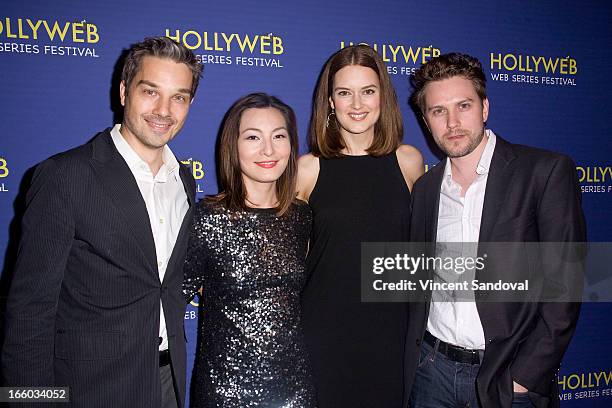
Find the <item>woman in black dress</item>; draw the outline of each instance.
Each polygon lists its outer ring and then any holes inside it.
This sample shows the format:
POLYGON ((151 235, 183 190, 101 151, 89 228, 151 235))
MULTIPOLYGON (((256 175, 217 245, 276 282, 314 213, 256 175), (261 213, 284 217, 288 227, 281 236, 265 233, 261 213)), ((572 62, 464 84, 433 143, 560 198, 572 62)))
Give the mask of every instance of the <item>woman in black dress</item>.
POLYGON ((189 300, 202 287, 197 353, 192 381, 191 407, 261 407, 310 408, 315 406, 310 368, 302 338, 299 297, 305 281, 305 259, 312 218, 308 205, 295 199, 297 160, 297 133, 295 116, 291 108, 276 98, 261 93, 246 96, 237 101, 227 114, 220 142, 219 161, 219 176, 222 193, 199 202, 195 211, 185 267, 184 293, 189 300))
POLYGON ((396 95, 384 64, 376 52, 365 44, 343 48, 329 59, 321 75, 315 97, 309 138, 311 152, 299 159, 298 196, 311 204, 314 221, 307 264, 309 279, 302 295, 303 320, 306 342, 311 356, 319 408, 360 407, 401 407, 403 397, 403 365, 405 332, 407 324, 407 305, 403 303, 362 303, 360 287, 360 242, 407 241, 410 215, 410 188, 423 171, 422 155, 414 147, 402 144, 403 126, 396 95))

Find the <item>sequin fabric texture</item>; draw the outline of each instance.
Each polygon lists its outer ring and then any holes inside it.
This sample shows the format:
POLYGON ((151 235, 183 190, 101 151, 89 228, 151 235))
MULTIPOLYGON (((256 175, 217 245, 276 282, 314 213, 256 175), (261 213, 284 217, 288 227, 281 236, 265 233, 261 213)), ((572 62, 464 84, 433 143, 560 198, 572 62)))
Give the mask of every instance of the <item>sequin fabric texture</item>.
POLYGON ((300 293, 305 282, 305 258, 312 219, 311 211, 307 204, 294 204, 286 215, 278 217, 274 209, 257 209, 235 212, 201 201, 196 208, 185 267, 184 293, 187 299, 192 298, 199 287, 203 287, 198 332, 198 341, 190 398, 192 407, 215 407, 234 408, 258 407, 281 408, 316 407, 315 396, 307 354, 303 342, 300 320, 300 293))

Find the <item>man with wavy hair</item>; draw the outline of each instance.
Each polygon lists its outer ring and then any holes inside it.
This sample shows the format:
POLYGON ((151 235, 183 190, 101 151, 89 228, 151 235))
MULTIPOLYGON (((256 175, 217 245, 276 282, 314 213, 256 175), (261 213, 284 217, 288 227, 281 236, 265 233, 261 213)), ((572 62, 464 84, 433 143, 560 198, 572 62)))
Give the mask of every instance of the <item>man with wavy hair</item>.
POLYGON ((98 134, 88 143, 50 158, 38 166, 28 193, 18 257, 7 305, 6 338, 2 354, 2 363, 6 381, 9 386, 69 387, 71 405, 75 407, 179 407, 184 405, 186 353, 183 325, 185 306, 182 294, 182 269, 195 193, 195 183, 187 168, 179 163, 167 144, 182 128, 197 88, 202 69, 192 52, 182 45, 164 37, 147 39, 130 47, 123 69, 119 94, 124 110, 123 122, 98 134))
MULTIPOLYGON (((485 127, 490 106, 485 87, 486 78, 479 60, 468 55, 451 52, 433 59, 418 69, 413 78, 414 89, 413 100, 435 142, 447 157, 417 181, 413 190, 410 238, 412 242, 449 243, 478 243, 479 247, 485 243, 573 243, 586 241, 585 226, 575 166, 568 156, 509 143, 485 127)), ((412 408, 461 406, 505 408, 514 407, 545 407, 558 405, 556 377, 561 360, 574 332, 580 307, 576 296, 566 301, 546 302, 495 301, 486 303, 480 293, 472 293, 471 301, 436 301, 436 291, 425 294, 425 302, 410 304, 409 333, 407 339, 407 386, 413 383, 410 403, 412 408)), ((513 263, 496 262, 489 257, 486 270, 479 277, 488 278, 503 271, 502 277, 527 271, 513 263)), ((570 293, 573 288, 565 281, 552 277, 570 293)), ((544 275, 546 271, 536 268, 536 275, 544 275)), ((575 274, 576 283, 583 275, 575 274)))

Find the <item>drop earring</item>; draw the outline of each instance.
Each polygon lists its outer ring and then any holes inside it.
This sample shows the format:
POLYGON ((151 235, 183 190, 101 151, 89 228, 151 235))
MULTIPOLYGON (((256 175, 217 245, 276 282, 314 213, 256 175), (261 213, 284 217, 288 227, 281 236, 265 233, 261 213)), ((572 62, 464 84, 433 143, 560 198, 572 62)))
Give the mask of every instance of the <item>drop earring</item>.
POLYGON ((326 128, 330 127, 329 126, 331 116, 334 115, 335 117, 335 112, 334 108, 332 108, 330 113, 328 115, 326 121, 326 128))

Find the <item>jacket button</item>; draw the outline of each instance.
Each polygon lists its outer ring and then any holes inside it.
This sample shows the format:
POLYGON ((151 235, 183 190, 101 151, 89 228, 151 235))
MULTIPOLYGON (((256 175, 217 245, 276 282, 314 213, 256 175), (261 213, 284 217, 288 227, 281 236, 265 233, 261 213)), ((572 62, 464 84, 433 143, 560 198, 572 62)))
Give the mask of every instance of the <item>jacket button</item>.
POLYGON ((421 340, 417 338, 416 341, 416 345, 419 346, 421 345, 421 340))

